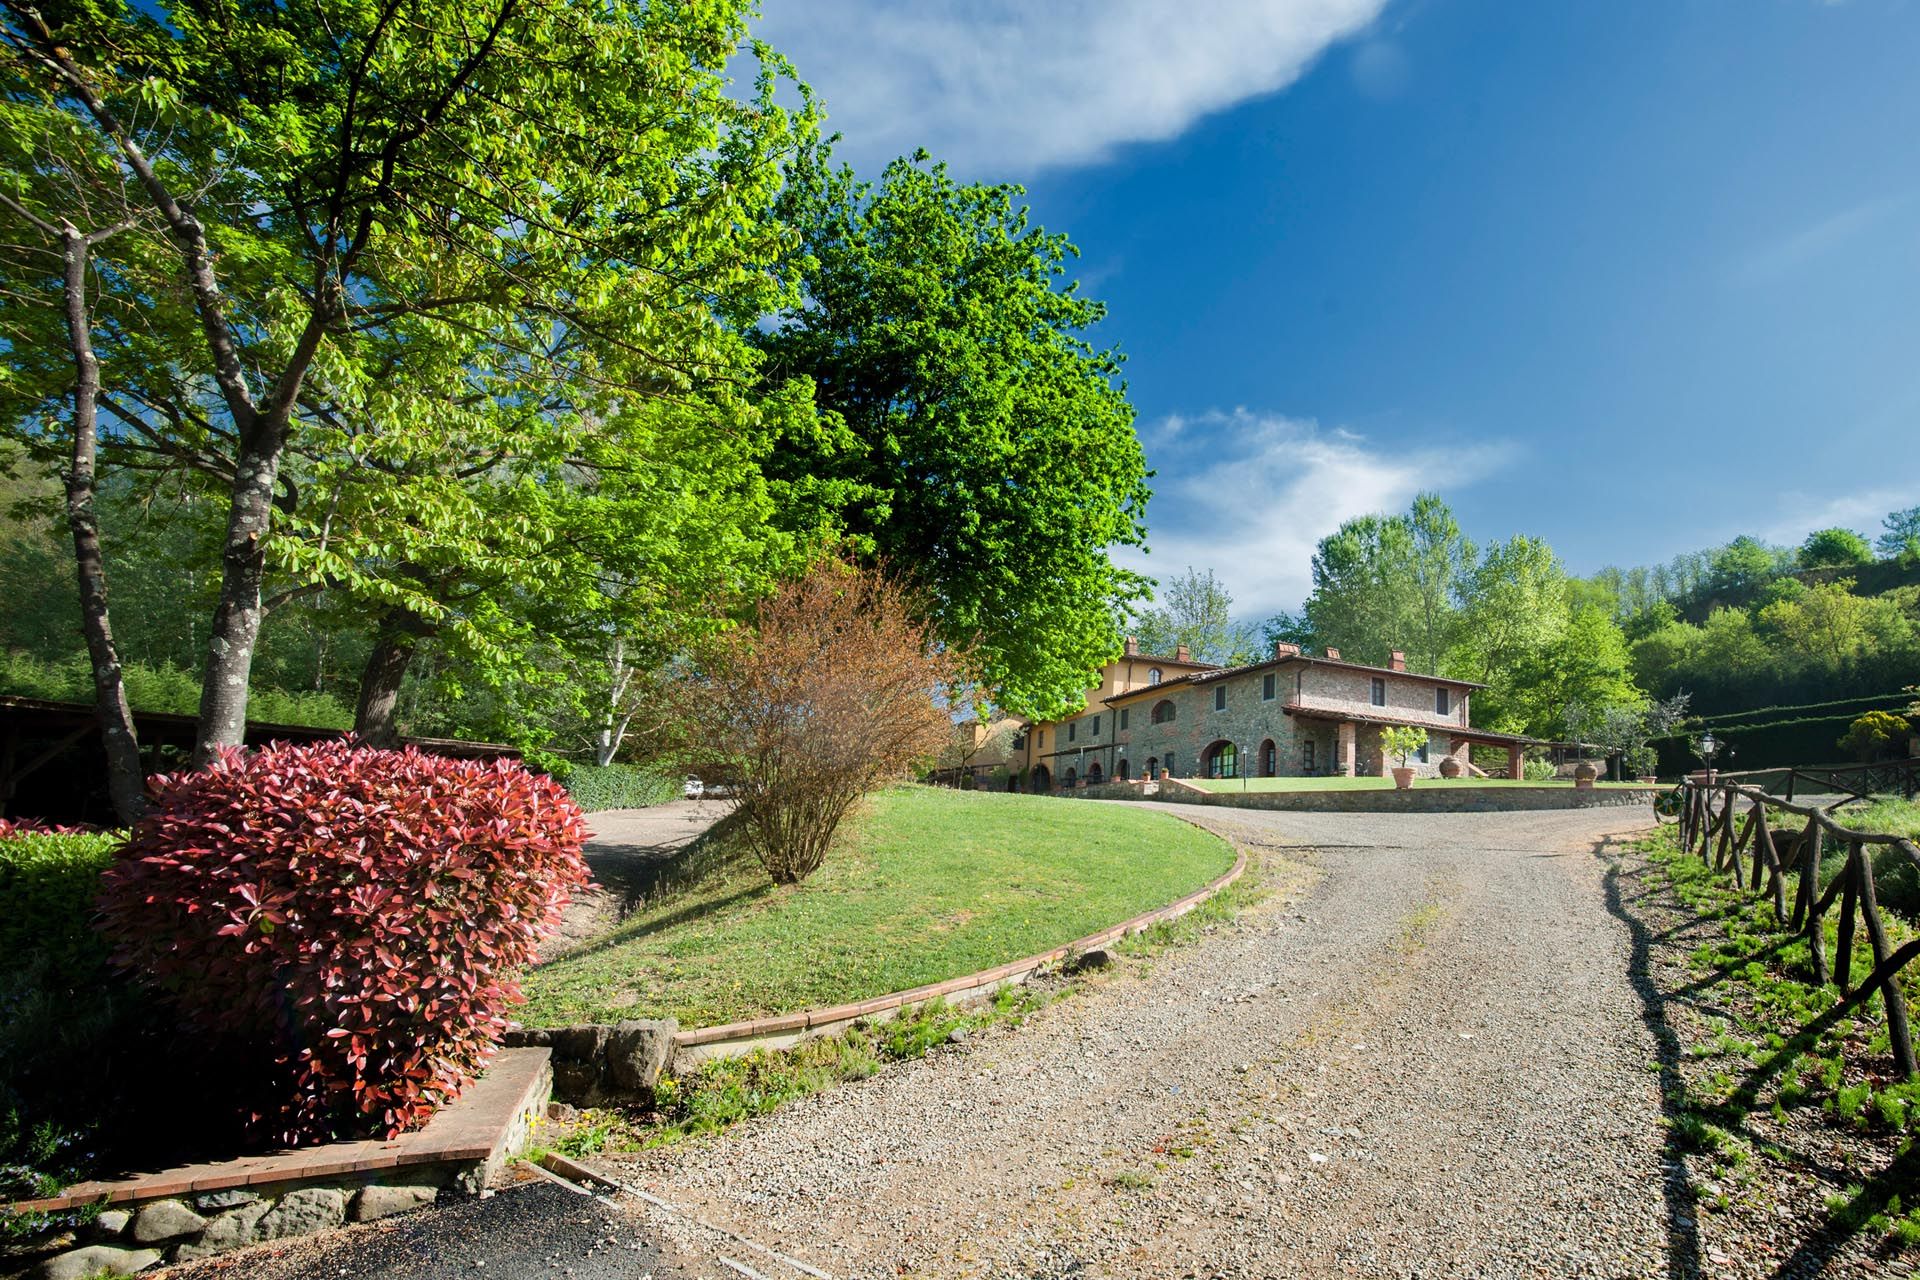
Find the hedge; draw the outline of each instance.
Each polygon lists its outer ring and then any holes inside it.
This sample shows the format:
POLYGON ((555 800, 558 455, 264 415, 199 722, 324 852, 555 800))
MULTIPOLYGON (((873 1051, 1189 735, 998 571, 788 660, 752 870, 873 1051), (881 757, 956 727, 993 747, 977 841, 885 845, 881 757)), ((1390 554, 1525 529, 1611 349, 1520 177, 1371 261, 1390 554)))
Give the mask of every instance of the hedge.
POLYGON ((577 804, 587 812, 610 809, 648 807, 679 797, 683 783, 675 777, 639 766, 618 763, 605 766, 575 765, 564 780, 567 789, 577 804))
POLYGON ((109 834, 26 834, 0 839, 0 964, 22 967, 41 956, 62 970, 98 966, 105 957, 106 945, 92 927, 102 875, 122 837, 109 834))

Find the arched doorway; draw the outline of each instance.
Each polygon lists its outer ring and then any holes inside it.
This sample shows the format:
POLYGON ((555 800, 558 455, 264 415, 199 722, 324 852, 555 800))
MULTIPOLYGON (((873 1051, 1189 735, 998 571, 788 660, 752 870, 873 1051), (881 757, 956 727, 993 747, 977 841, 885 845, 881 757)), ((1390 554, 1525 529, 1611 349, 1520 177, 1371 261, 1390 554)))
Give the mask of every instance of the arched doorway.
POLYGON ((1239 766, 1237 746, 1229 741, 1221 740, 1209 745, 1203 757, 1203 773, 1209 778, 1234 778, 1239 776, 1238 770, 1239 766))
POLYGON ((1105 780, 1101 764, 1097 761, 1090 764, 1087 771, 1087 782, 1089 786, 1101 785, 1105 780))
POLYGON ((1149 780, 1157 780, 1160 776, 1160 763, 1158 757, 1149 757, 1146 766, 1146 772, 1144 776, 1149 780))
POLYGON ((1031 789, 1034 794, 1041 794, 1049 792, 1052 788, 1052 782, 1050 772, 1045 765, 1036 765, 1032 771, 1031 780, 1031 789))
POLYGON ((1069 766, 1066 771, 1063 778, 1063 784, 1065 788, 1072 788, 1077 784, 1078 776, 1075 767, 1069 766))
POLYGON ((1260 745, 1258 758, 1259 766, 1259 776, 1268 777, 1277 776, 1277 747, 1273 739, 1266 739, 1260 745))
POLYGON ((1115 770, 1115 778, 1119 781, 1125 781, 1129 779, 1130 775, 1128 762, 1123 758, 1117 762, 1115 770))

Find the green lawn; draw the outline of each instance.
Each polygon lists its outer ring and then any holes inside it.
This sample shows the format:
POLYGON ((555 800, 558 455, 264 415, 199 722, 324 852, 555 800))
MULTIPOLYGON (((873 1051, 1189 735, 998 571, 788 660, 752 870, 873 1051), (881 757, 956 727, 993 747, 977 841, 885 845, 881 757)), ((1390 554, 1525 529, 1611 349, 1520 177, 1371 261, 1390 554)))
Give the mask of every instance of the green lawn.
POLYGON ((608 936, 529 972, 521 1021, 534 1026, 668 1016, 699 1026, 873 997, 969 973, 1050 949, 1181 897, 1229 869, 1235 854, 1227 843, 1169 815, 1117 805, 1076 805, 1045 797, 915 787, 882 792, 846 827, 824 866, 802 885, 776 890, 749 853, 737 853, 689 890, 629 918, 608 936))
MULTIPOLYGON (((1261 777, 1242 779, 1182 779, 1201 788, 1212 791, 1323 791, 1393 789, 1394 783, 1390 777, 1373 777, 1316 776, 1312 777, 1261 777)), ((1415 788, 1448 787, 1481 787, 1572 786, 1572 782, 1562 781, 1537 782, 1497 778, 1417 778, 1413 784, 1415 788)), ((1626 787, 1646 784, 1603 782, 1595 784, 1602 787, 1626 787)))

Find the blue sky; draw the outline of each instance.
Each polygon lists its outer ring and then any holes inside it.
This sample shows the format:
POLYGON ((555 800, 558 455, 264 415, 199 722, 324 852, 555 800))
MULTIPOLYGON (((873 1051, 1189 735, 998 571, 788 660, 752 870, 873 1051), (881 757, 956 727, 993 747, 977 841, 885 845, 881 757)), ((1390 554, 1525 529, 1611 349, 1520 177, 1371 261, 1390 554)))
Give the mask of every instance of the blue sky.
POLYGON ((1313 544, 1349 515, 1402 506, 1420 487, 1441 491, 1477 540, 1527 532, 1548 538, 1574 572, 1662 559, 1746 533, 1788 542, 1831 522, 1874 532, 1884 511, 1920 501, 1920 5, 1899 0, 1619 0, 1538 4, 1469 0, 767 0, 760 30, 824 97, 845 156, 865 171, 921 144, 969 177, 1024 181, 1038 220, 1078 242, 1085 287, 1112 308, 1103 336, 1121 346, 1155 484, 1148 569, 1214 568, 1250 617, 1301 603, 1313 544))

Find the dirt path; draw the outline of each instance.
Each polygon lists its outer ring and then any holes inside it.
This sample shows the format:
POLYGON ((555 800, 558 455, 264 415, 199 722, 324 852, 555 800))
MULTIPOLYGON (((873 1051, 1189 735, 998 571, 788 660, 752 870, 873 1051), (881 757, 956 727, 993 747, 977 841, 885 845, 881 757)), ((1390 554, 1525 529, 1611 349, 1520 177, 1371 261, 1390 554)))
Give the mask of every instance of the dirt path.
POLYGON ((1629 1276, 1694 1274, 1663 1162, 1654 1044, 1629 981, 1629 933, 1608 913, 1597 846, 1609 835, 1649 824, 1643 809, 1610 808, 1566 813, 1393 816, 1202 811, 1202 820, 1264 854, 1292 886, 1200 944, 1124 965, 1096 989, 1047 1008, 1025 1024, 794 1105, 724 1136, 609 1166, 627 1180, 839 1276, 1629 1276))
POLYGON ((731 808, 725 802, 709 800, 677 800, 646 808, 606 810, 586 815, 591 835, 584 850, 597 887, 576 896, 543 953, 550 959, 604 934, 650 891, 655 876, 666 863, 700 837, 731 808))

